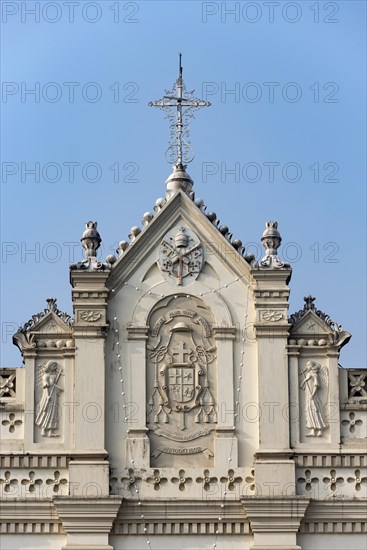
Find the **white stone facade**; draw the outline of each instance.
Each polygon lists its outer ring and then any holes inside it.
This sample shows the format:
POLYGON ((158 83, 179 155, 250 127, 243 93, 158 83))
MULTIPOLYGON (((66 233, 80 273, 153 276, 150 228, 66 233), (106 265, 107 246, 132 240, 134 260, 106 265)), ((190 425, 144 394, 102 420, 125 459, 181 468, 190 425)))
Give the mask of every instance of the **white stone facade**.
POLYGON ((23 356, 24 369, 1 369, 1 536, 3 548, 73 550, 209 548, 241 550, 365 548, 367 401, 367 371, 338 368, 340 349, 351 336, 316 307, 313 298, 307 296, 303 310, 289 316, 288 303, 291 269, 275 255, 281 239, 274 221, 268 223, 262 239, 267 254, 260 264, 242 253, 242 247, 205 207, 177 181, 166 197, 156 202, 155 215, 144 215, 143 229, 132 228, 130 243, 120 243, 118 258, 108 257, 104 265, 95 257, 100 241, 95 222, 90 222, 82 238, 87 258, 70 269, 74 314, 72 318, 58 310, 54 299, 13 337, 23 356))

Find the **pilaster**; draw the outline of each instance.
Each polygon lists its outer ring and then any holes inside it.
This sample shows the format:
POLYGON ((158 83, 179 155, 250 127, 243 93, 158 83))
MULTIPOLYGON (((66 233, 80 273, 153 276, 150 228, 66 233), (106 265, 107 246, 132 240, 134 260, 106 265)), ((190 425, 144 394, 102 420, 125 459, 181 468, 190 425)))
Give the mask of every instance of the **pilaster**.
POLYGON ((216 466, 228 466, 228 457, 231 457, 231 466, 235 468, 238 464, 237 438, 234 434, 235 419, 234 390, 233 353, 233 347, 235 336, 235 327, 227 327, 215 326, 213 332, 217 347, 217 355, 218 365, 231 365, 231 368, 223 369, 218 369, 218 420, 215 437, 215 462, 216 466))
POLYGON ((74 496, 91 496, 90 491, 95 495, 101 496, 109 494, 108 477, 108 462, 106 462, 104 417, 105 413, 105 357, 104 350, 107 325, 106 318, 106 311, 108 291, 105 285, 109 273, 104 271, 89 271, 71 270, 70 275, 71 283, 73 287, 72 295, 75 319, 73 330, 74 334, 76 353, 75 357, 74 402, 74 448, 81 458, 73 462, 70 466, 70 481, 74 496))
POLYGON ((301 521, 304 517, 310 499, 298 496, 279 498, 257 497, 250 497, 248 496, 241 499, 243 505, 254 535, 254 543, 249 550, 301 550, 301 547, 297 545, 297 533, 299 530, 301 521))
POLYGON ((108 544, 109 540, 109 534, 121 504, 123 498, 116 496, 110 496, 110 497, 94 499, 81 499, 65 497, 58 497, 53 500, 55 507, 60 518, 64 529, 67 535, 67 544, 61 550, 113 550, 113 547, 108 544))
POLYGON ((134 460, 134 467, 144 467, 150 461, 150 441, 147 435, 148 429, 146 425, 146 386, 145 382, 146 378, 146 342, 148 338, 148 331, 149 327, 132 325, 127 328, 128 334, 128 340, 130 347, 130 371, 131 373, 130 386, 132 401, 139 404, 137 412, 134 418, 134 423, 132 427, 129 427, 126 443, 126 466, 131 466, 131 460, 134 460))
POLYGON ((254 290, 256 316, 255 329, 257 344, 258 386, 259 406, 259 448, 256 454, 255 470, 258 494, 274 497, 295 494, 295 465, 291 457, 289 435, 289 393, 287 345, 289 325, 288 320, 288 310, 289 288, 287 284, 291 273, 290 269, 265 269, 255 270, 253 274, 257 284, 254 290))

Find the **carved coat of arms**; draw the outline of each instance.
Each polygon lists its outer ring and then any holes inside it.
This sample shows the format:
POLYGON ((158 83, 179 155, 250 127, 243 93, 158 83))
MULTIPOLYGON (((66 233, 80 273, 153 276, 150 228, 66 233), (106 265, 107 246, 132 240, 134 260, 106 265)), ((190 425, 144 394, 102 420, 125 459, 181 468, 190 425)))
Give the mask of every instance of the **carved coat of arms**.
POLYGON ((170 311, 168 315, 159 318, 150 334, 157 339, 157 344, 152 343, 148 344, 148 356, 150 362, 155 369, 154 389, 150 399, 151 412, 154 413, 154 424, 169 423, 172 415, 178 414, 176 420, 180 430, 186 430, 185 414, 194 411, 194 423, 201 423, 216 422, 215 400, 210 387, 209 378, 210 363, 215 359, 215 348, 209 340, 210 334, 210 328, 207 322, 193 311, 177 309, 170 311), (179 317, 181 319, 187 317, 187 321, 175 319, 179 317), (203 332, 208 334, 203 336, 203 332))
POLYGON ((199 240, 191 230, 183 226, 173 228, 173 229, 167 233, 160 246, 159 261, 160 269, 167 280, 172 283, 179 286, 186 286, 195 280, 201 271, 203 263, 203 249, 199 240))
MULTIPOLYGON (((166 397, 170 407, 178 411, 186 411, 190 410, 198 404, 197 396, 203 391, 199 381, 199 376, 203 373, 199 366, 191 361, 197 361, 197 357, 193 350, 188 347, 186 343, 182 341, 178 341, 176 345, 172 350, 171 363, 163 365, 161 372, 165 379, 165 383, 162 389, 166 397)), ((173 332, 186 331, 190 331, 188 325, 184 326, 184 323, 178 323, 172 330, 173 332)))

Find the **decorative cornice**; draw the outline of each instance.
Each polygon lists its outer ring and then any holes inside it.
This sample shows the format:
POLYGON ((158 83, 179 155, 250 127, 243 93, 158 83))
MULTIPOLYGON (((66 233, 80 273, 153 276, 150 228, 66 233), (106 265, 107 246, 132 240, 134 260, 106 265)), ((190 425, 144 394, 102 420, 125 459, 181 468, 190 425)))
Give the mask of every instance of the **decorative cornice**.
POLYGON ((95 293, 97 298, 106 296, 107 289, 105 286, 105 280, 110 276, 110 271, 98 271, 76 270, 70 270, 70 282, 73 288, 73 301, 75 296, 80 297, 85 297, 88 299, 92 297, 95 293))
POLYGON ((266 528, 284 532, 295 532, 300 524, 300 533, 354 534, 366 532, 365 512, 367 505, 367 500, 341 499, 321 501, 302 497, 282 498, 241 497, 241 503, 237 500, 227 500, 221 509, 221 503, 208 500, 188 501, 170 500, 160 501, 144 499, 144 523, 140 518, 140 510, 136 500, 126 500, 120 505, 121 497, 108 497, 99 499, 59 497, 52 500, 18 499, 8 499, 1 503, 1 511, 0 534, 10 534, 26 532, 30 534, 60 534, 66 531, 73 533, 91 532, 91 527, 95 526, 95 532, 108 532, 113 521, 112 534, 118 535, 133 534, 166 535, 205 535, 224 534, 240 535, 249 534, 253 531, 261 532, 266 528), (222 521, 218 522, 218 516, 222 516, 222 521), (65 531, 61 519, 65 522, 65 531))
POLYGON ((177 500, 144 500, 144 524, 140 520, 140 510, 136 500, 124 500, 113 528, 113 534, 145 534, 144 527, 150 535, 162 533, 163 525, 165 534, 186 535, 204 535, 213 534, 234 534, 241 535, 250 533, 250 526, 240 502, 233 500, 227 500, 222 509, 220 501, 213 502, 208 499, 183 501, 177 500), (223 516, 222 521, 218 522, 219 516, 223 516))
MULTIPOLYGON (((73 318, 68 314, 58 309, 56 298, 50 298, 46 300, 48 305, 43 311, 32 316, 32 318, 22 326, 17 331, 13 336, 13 342, 19 349, 24 357, 26 353, 32 355, 36 346, 35 335, 37 333, 36 329, 46 318, 54 316, 61 322, 61 325, 65 331, 70 332, 74 322, 73 318)), ((60 338, 66 337, 65 335, 50 331, 50 334, 57 336, 60 338)))
POLYGON ((342 330, 341 325, 337 324, 329 315, 316 308, 314 302, 316 298, 310 295, 304 298, 305 303, 303 308, 289 317, 289 322, 292 326, 291 330, 292 334, 297 332, 297 325, 306 315, 310 314, 314 315, 323 322, 324 326, 328 329, 328 334, 324 336, 326 337, 328 345, 339 349, 350 341, 351 335, 349 332, 342 330))
POLYGON ((22 326, 19 328, 18 332, 24 333, 28 333, 42 320, 51 313, 54 313, 63 323, 69 327, 73 324, 73 320, 71 316, 65 312, 63 312, 57 308, 57 298, 48 298, 46 301, 48 305, 43 311, 32 316, 32 318, 22 326))
POLYGON ((287 338, 289 335, 289 329, 290 325, 284 322, 281 324, 271 324, 255 323, 253 326, 257 337, 265 337, 270 339, 281 338, 287 338))
POLYGON ((46 455, 42 456, 38 455, 18 455, 13 454, 9 455, 4 455, 0 456, 0 468, 30 468, 34 469, 41 468, 48 468, 52 469, 59 468, 67 468, 69 463, 69 457, 56 455, 46 455))
POLYGON ((289 322, 293 325, 299 322, 309 311, 313 311, 317 317, 319 317, 331 330, 339 332, 341 331, 342 327, 332 320, 330 316, 324 312, 316 308, 314 303, 317 298, 310 296, 304 297, 305 304, 303 308, 297 312, 293 313, 289 318, 289 322))
POLYGON ((329 468, 346 467, 356 468, 365 466, 365 454, 364 452, 349 454, 332 454, 318 453, 316 450, 308 453, 295 453, 294 458, 297 467, 325 467, 329 468))
POLYGON ((0 533, 3 534, 25 533, 30 534, 57 534, 64 533, 61 522, 50 499, 42 502, 33 498, 22 501, 18 499, 10 500, 5 500, 1 502, 1 512, 0 533))
POLYGON ((311 501, 304 518, 301 522, 300 533, 325 533, 330 534, 335 533, 339 534, 366 533, 367 528, 366 515, 367 502, 365 499, 361 500, 328 500, 318 501, 311 499, 311 501))

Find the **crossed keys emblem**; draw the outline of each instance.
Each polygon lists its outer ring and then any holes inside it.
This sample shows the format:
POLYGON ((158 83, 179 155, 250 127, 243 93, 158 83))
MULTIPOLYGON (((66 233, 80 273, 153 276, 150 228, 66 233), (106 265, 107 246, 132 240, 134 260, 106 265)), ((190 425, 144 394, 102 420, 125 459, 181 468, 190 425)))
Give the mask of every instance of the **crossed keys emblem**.
POLYGON ((196 273, 200 272, 201 262, 196 260, 202 255, 198 249, 201 248, 201 244, 198 243, 188 250, 182 252, 175 249, 167 243, 163 241, 163 245, 167 250, 167 260, 163 263, 162 268, 176 278, 177 278, 177 285, 182 286, 184 277, 186 277, 192 273, 196 273))
POLYGON ((161 270, 170 276, 175 278, 178 286, 183 286, 183 280, 189 276, 197 276, 201 270, 203 253, 201 243, 194 240, 189 233, 189 230, 182 226, 171 238, 168 234, 161 244, 160 263, 161 270))

